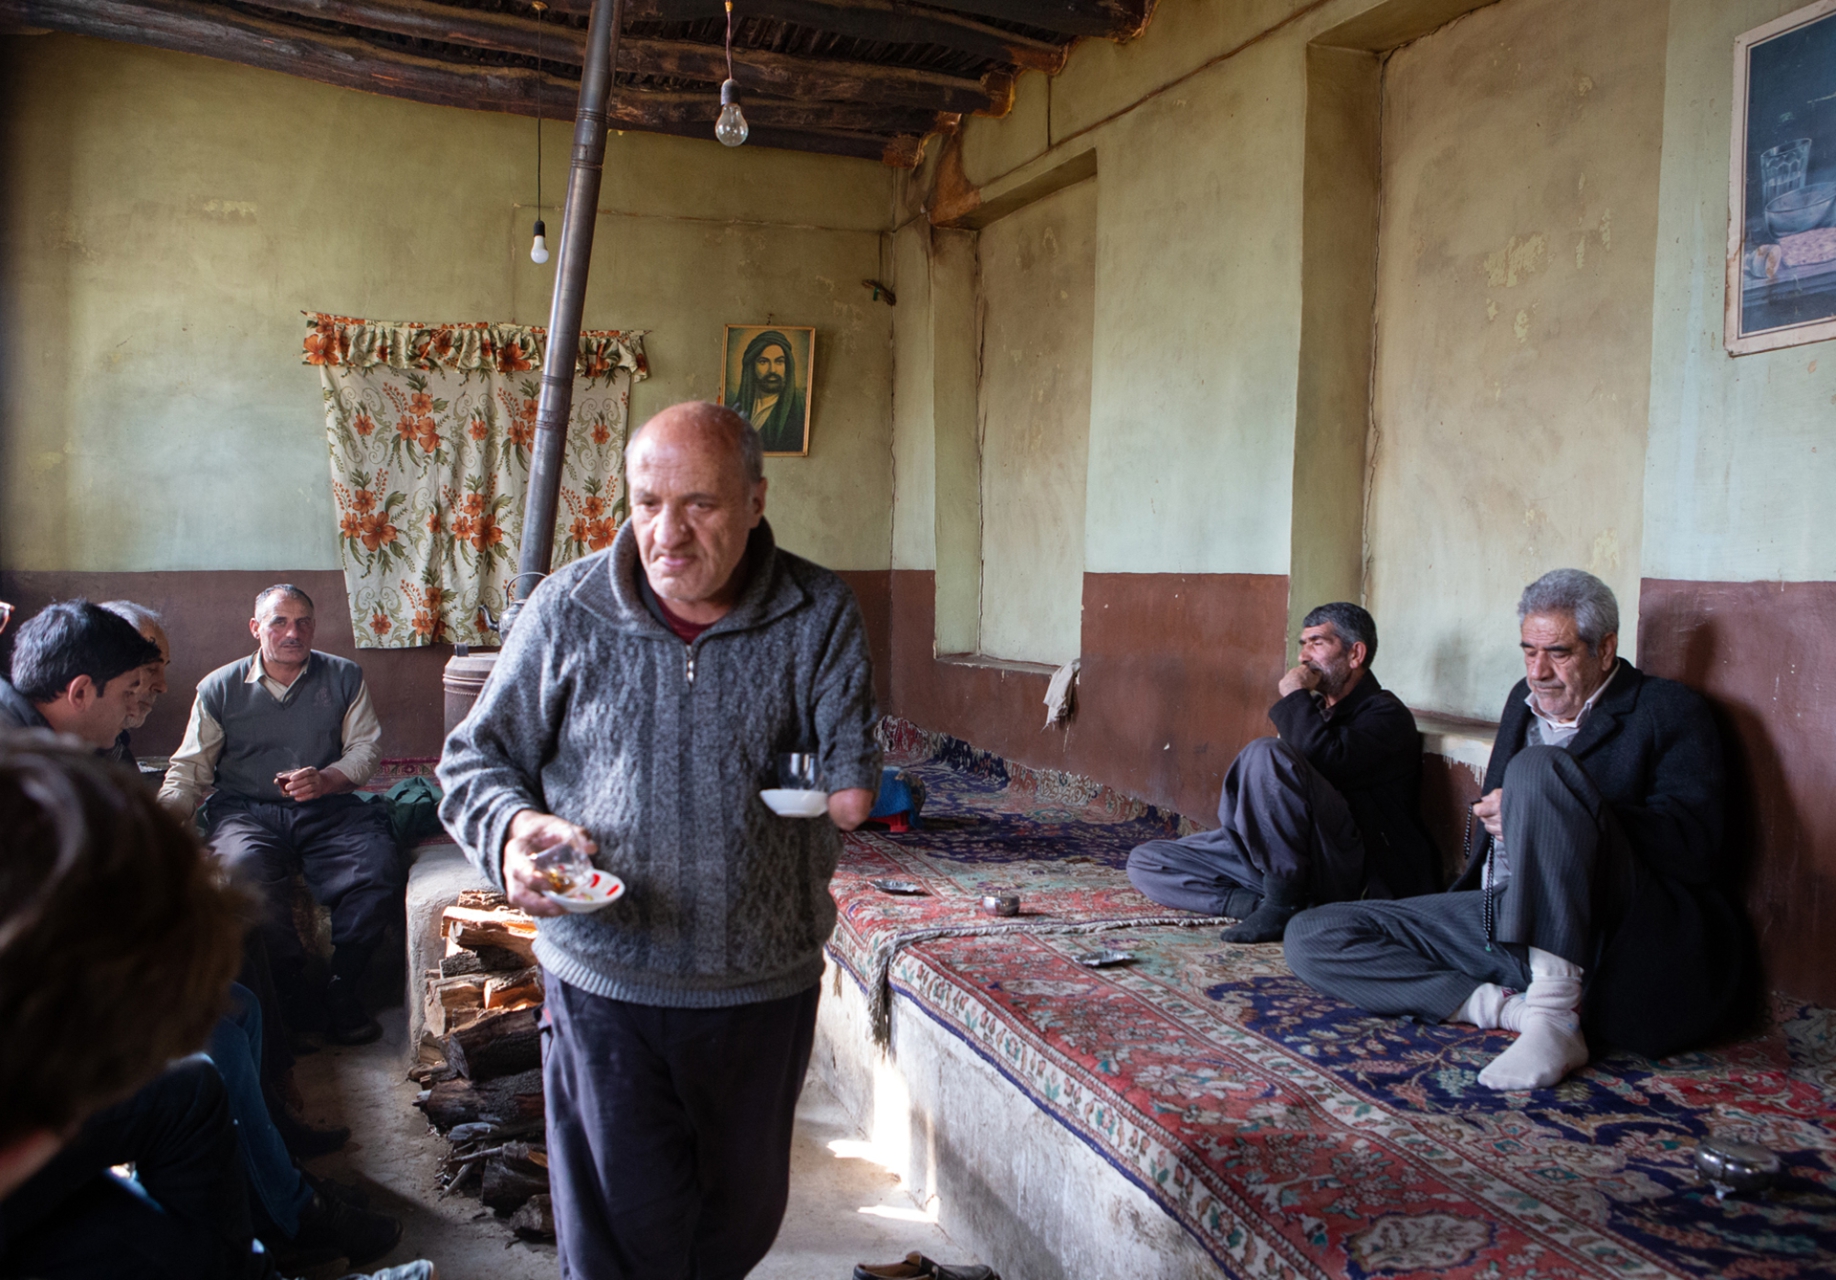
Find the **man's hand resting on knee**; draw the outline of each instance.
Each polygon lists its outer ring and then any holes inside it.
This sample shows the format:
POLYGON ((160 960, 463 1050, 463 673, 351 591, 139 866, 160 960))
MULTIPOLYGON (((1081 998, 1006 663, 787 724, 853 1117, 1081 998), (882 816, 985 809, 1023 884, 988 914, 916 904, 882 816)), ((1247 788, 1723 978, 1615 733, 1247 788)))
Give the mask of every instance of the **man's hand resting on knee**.
POLYGON ((552 917, 566 914, 565 910, 546 897, 538 886, 538 877, 532 860, 534 855, 553 846, 572 840, 589 853, 596 852, 597 845, 583 828, 554 815, 525 808, 512 819, 503 855, 503 873, 506 892, 511 904, 531 916, 552 917))

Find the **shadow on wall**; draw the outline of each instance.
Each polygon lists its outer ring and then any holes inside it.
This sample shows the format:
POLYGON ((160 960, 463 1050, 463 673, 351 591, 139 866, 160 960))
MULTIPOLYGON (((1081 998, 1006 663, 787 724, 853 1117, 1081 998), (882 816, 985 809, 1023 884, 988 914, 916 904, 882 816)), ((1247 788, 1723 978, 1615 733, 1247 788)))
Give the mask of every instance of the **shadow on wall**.
POLYGON ((1754 928, 1766 986, 1827 1005, 1836 1003, 1836 932, 1829 927, 1836 908, 1836 748, 1836 691, 1820 678, 1836 655, 1836 583, 1705 583, 1646 580, 1641 589, 1639 632, 1640 667, 1686 684, 1709 697, 1723 735, 1729 784, 1729 890, 1744 905, 1754 928))

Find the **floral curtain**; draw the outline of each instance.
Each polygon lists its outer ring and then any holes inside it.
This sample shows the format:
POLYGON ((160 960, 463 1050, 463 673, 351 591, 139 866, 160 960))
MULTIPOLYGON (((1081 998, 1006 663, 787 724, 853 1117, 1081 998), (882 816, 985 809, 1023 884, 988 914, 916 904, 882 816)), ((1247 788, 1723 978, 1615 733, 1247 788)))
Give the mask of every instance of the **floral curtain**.
MULTIPOLYGON (((546 334, 543 328, 512 325, 389 323, 307 312, 302 361, 320 368, 340 547, 358 647, 407 648, 439 643, 498 644, 482 612, 501 613, 519 545, 546 334)), ((555 540, 557 565, 609 545, 626 513, 622 467, 631 382, 648 376, 641 331, 583 331, 579 343, 555 540)))

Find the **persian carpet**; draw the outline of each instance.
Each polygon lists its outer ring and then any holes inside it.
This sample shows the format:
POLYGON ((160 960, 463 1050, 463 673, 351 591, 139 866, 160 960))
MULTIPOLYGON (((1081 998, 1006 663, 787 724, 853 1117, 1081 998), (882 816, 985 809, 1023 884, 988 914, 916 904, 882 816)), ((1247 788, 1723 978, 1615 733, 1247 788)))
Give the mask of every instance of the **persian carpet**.
POLYGON ((1551 1090, 1499 1095, 1477 1085, 1477 1072, 1510 1042, 1510 1034, 1373 1017, 1316 994, 1287 970, 1278 947, 1222 944, 1215 926, 1176 927, 1125 880, 1127 850, 1171 830, 1166 815, 1039 782, 958 747, 903 763, 929 790, 922 827, 907 834, 852 833, 833 886, 842 913, 830 951, 872 997, 883 973, 904 1017, 922 1010, 1160 1204, 1232 1275, 1313 1277, 1688 1278, 1722 1276, 1777 1280, 1836 1274, 1836 1014, 1775 996, 1769 1031, 1750 1040, 1659 1061, 1609 1054, 1551 1090), (1713 1127, 1762 1143, 1781 1155, 1786 1173, 1768 1194, 1720 1201, 1694 1177, 1692 1148, 1713 1127), (983 892, 1018 892, 1025 915, 997 922, 975 912, 983 892), (1074 959, 1097 945, 1132 952, 1130 963, 1094 971, 1074 959), (924 895, 895 898, 869 883, 888 876, 917 882, 924 895))

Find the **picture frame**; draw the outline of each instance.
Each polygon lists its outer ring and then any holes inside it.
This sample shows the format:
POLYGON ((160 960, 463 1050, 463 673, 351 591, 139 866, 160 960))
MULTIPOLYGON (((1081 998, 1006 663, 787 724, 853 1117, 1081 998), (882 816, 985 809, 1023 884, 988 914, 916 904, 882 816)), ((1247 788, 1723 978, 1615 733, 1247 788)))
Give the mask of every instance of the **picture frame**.
POLYGON ((720 403, 747 418, 761 432, 767 457, 805 457, 809 454, 813 398, 813 379, 816 332, 815 327, 768 324, 729 324, 724 326, 720 403))
POLYGON ((1741 34, 1735 41, 1724 345, 1731 355, 1738 356, 1836 338, 1836 83, 1829 71, 1836 63, 1836 0, 1821 0, 1741 34))

